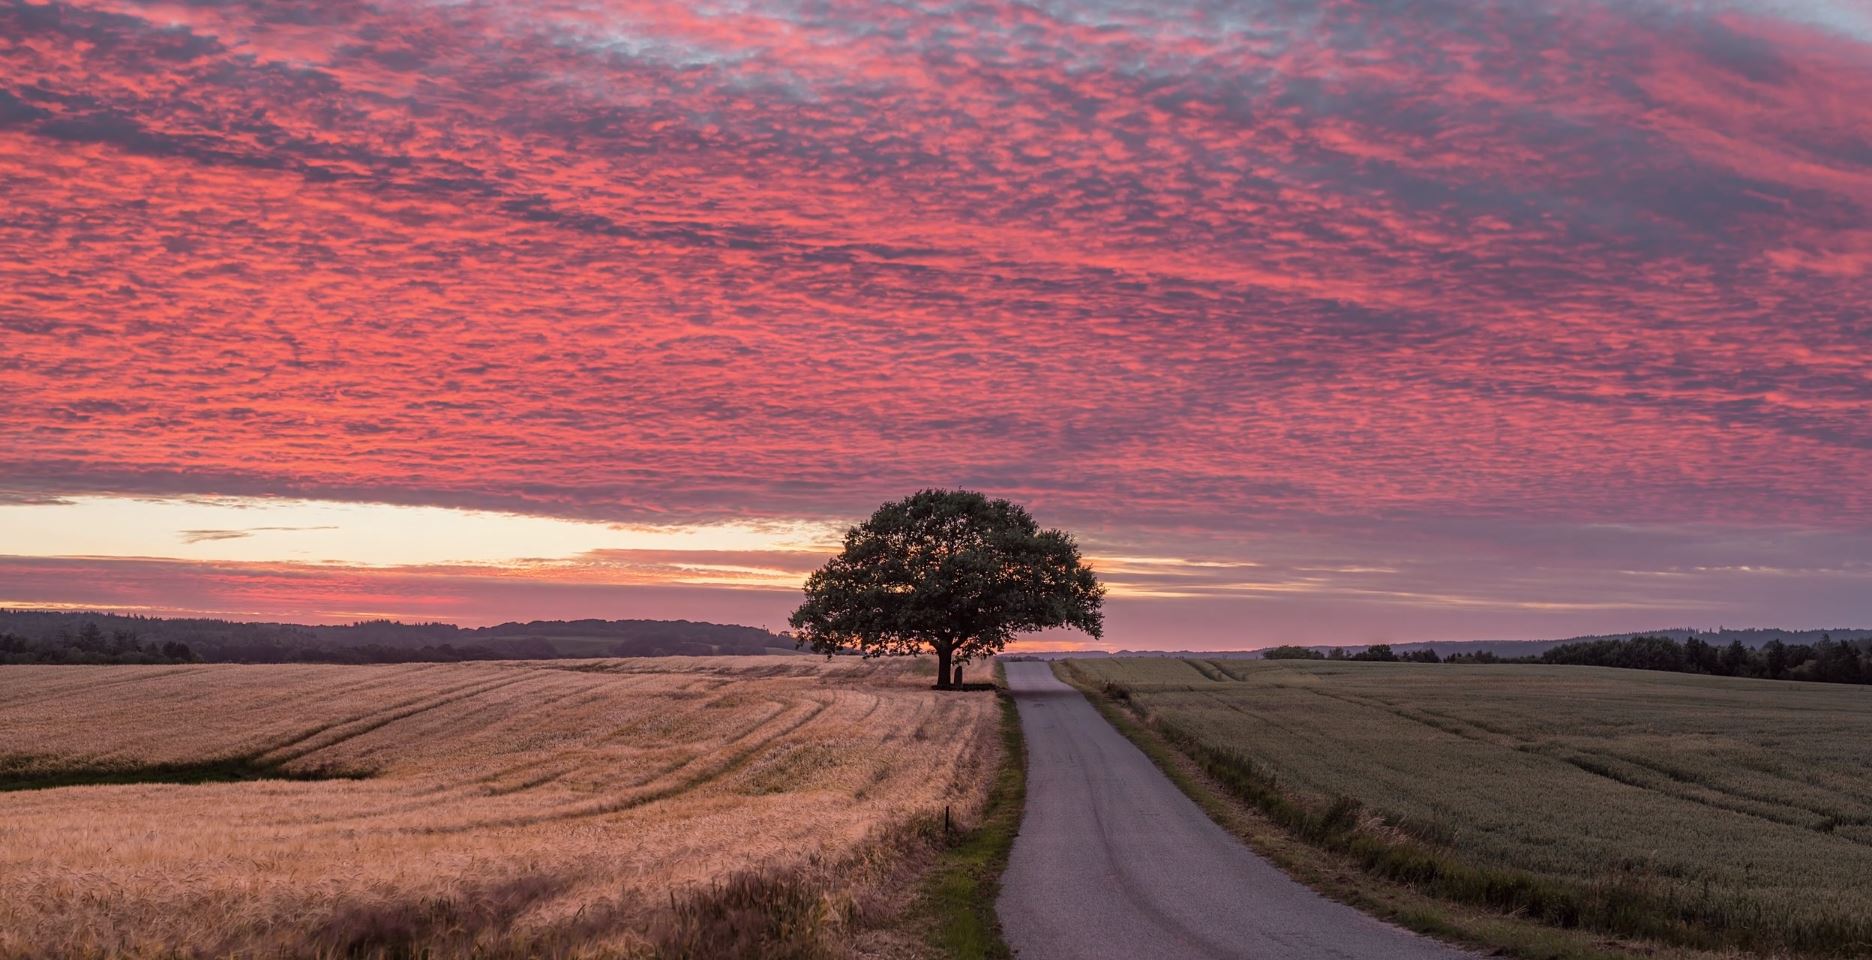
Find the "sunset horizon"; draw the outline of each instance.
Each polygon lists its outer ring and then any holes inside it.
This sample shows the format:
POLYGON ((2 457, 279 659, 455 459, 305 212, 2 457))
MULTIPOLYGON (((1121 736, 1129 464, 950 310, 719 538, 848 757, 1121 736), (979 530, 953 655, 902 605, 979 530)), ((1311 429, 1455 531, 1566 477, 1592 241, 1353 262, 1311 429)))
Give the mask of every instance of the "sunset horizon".
MULTIPOLYGON (((7 528, 49 548, 46 554, 0 557, 8 583, 0 608, 329 625, 379 620, 481 627, 511 622, 640 619, 715 622, 783 632, 805 576, 835 551, 846 524, 834 520, 629 524, 478 510, 270 498, 136 498, 79 496, 56 502, 0 506, 7 528), (98 513, 76 551, 59 515, 72 510, 98 513), (519 547, 534 547, 535 556, 512 556, 519 547)), ((1767 604, 1753 617, 1738 604, 1689 599, 1674 606, 1637 596, 1606 596, 1604 583, 1638 575, 1621 569, 1593 582, 1598 596, 1574 602, 1404 592, 1379 586, 1406 573, 1398 566, 1321 565, 1316 561, 1254 561, 1130 555, 1089 538, 1087 562, 1110 588, 1111 632, 1101 640, 1070 633, 1032 634, 1018 648, 1038 652, 1070 650, 1248 650, 1288 643, 1335 646, 1399 643, 1559 640, 1584 635, 1754 628, 1789 631, 1864 628, 1850 592, 1832 619, 1813 611, 1780 617, 1767 604), (1454 610, 1448 626, 1412 626, 1406 610, 1454 610), (1270 619, 1253 627, 1229 624, 1245 608, 1270 619), (1355 615, 1365 605, 1382 622, 1355 615), (1303 621, 1331 612, 1324 624, 1303 621)), ((1788 572, 1744 567, 1720 572, 1744 581, 1788 572)), ((1633 530, 1607 530, 1600 549, 1610 549, 1633 530)))
POLYGON ((1872 0, 0 0, 0 960, 1846 960, 1872 947, 1872 0))

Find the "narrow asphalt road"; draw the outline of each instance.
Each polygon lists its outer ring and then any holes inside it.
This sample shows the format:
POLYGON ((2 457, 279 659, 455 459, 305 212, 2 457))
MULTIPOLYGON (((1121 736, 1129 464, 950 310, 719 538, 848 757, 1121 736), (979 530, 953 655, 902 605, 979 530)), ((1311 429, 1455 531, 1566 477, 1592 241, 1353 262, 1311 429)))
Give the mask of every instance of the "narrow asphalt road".
POLYGON ((1006 938, 1021 960, 1087 960, 1145 958, 1157 960, 1327 960, 1468 960, 1475 956, 1431 941, 1325 898, 1294 881, 1219 827, 1139 750, 1106 721, 1080 693, 1056 678, 1047 662, 1007 662, 1006 675, 1017 702, 1029 753, 1026 809, 997 905, 1006 938))

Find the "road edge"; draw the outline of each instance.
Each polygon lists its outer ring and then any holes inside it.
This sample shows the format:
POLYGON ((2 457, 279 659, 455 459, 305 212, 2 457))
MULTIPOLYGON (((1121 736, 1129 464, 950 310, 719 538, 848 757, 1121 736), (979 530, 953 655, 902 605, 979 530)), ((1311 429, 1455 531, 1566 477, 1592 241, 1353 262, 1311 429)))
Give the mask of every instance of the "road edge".
POLYGON ((1012 960, 1013 953, 1004 940, 995 906, 1006 866, 1024 813, 1026 790, 1026 747, 1017 708, 997 665, 999 730, 1004 753, 981 818, 974 828, 956 837, 941 853, 922 881, 916 910, 910 911, 925 928, 924 943, 937 956, 951 960, 1012 960))
POLYGON ((1352 861, 1302 841, 1239 798, 1201 769, 1197 761, 1157 732, 1135 706, 1116 701, 1075 669, 1069 658, 1050 661, 1055 676, 1082 694, 1107 721, 1146 755, 1186 795, 1216 823, 1289 876, 1322 895, 1390 923, 1455 946, 1525 960, 1731 960, 1733 955, 1617 940, 1586 931, 1564 929, 1435 898, 1404 885, 1370 876, 1352 861))

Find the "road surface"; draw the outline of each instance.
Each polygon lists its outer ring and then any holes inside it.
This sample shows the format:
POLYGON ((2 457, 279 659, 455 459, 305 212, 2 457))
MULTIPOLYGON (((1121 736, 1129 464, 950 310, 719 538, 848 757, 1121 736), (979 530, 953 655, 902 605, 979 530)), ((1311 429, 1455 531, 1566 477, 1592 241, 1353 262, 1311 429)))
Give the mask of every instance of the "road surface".
POLYGON ((1055 677, 1048 662, 1007 662, 1006 675, 1017 702, 1028 751, 1027 805, 997 906, 1006 939, 1021 960, 1100 960, 1106 958, 1173 960, 1473 960, 1475 955, 1444 946, 1325 898, 1294 881, 1217 825, 1075 690, 1055 677))

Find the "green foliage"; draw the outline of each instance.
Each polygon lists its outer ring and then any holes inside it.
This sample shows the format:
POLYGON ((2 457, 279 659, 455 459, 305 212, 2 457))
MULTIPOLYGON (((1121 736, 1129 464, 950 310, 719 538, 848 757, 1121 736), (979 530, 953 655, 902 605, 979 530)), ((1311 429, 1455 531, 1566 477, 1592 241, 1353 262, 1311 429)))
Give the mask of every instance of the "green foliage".
POLYGON ((1261 650, 1261 658, 1268 660, 1344 660, 1390 662, 1402 661, 1435 663, 1441 661, 1433 650, 1423 649, 1399 655, 1387 644, 1375 644, 1357 653, 1348 654, 1344 648, 1332 648, 1330 654, 1311 647, 1292 645, 1278 646, 1261 650))
MULTIPOLYGON (((1547 664, 1607 667, 1769 679, 1842 683, 1872 683, 1872 639, 1838 639, 1821 632, 1813 643, 1789 642, 1777 637, 1754 649, 1738 639, 1717 646, 1691 634, 1680 641, 1666 635, 1641 635, 1595 638, 1558 644, 1536 655, 1503 656, 1487 650, 1453 653, 1440 661, 1453 664, 1547 664)), ((1354 655, 1335 647, 1323 659, 1398 661, 1437 663, 1440 657, 1430 648, 1397 654, 1381 643, 1354 655)), ((1263 659, 1322 659, 1322 655, 1310 648, 1285 646, 1263 651, 1263 659)))
POLYGON ((1815 644, 1788 644, 1776 638, 1759 649, 1752 649, 1735 640, 1719 648, 1692 636, 1681 643, 1665 636, 1639 636, 1565 643, 1548 650, 1537 659, 1541 663, 1601 666, 1733 676, 1843 683, 1872 683, 1872 643, 1840 641, 1824 634, 1815 644))
POLYGON ((1295 645, 1283 645, 1261 650, 1261 658, 1270 660, 1293 659, 1320 660, 1326 658, 1326 654, 1313 648, 1295 645))
POLYGON ((95 622, 86 622, 75 634, 69 631, 43 640, 0 632, 0 664, 171 664, 196 662, 199 658, 186 643, 175 641, 144 641, 134 631, 117 630, 107 637, 95 622))
POLYGON ((1073 537, 1059 530, 1042 530, 1022 506, 969 491, 926 490, 879 508, 867 521, 847 531, 841 552, 807 580, 804 603, 790 616, 797 642, 825 655, 852 649, 866 656, 911 655, 932 649, 938 657, 938 686, 950 686, 949 665, 999 653, 1018 633, 1054 627, 1076 627, 1095 637, 1101 636, 1103 588, 1083 562, 1073 537))

